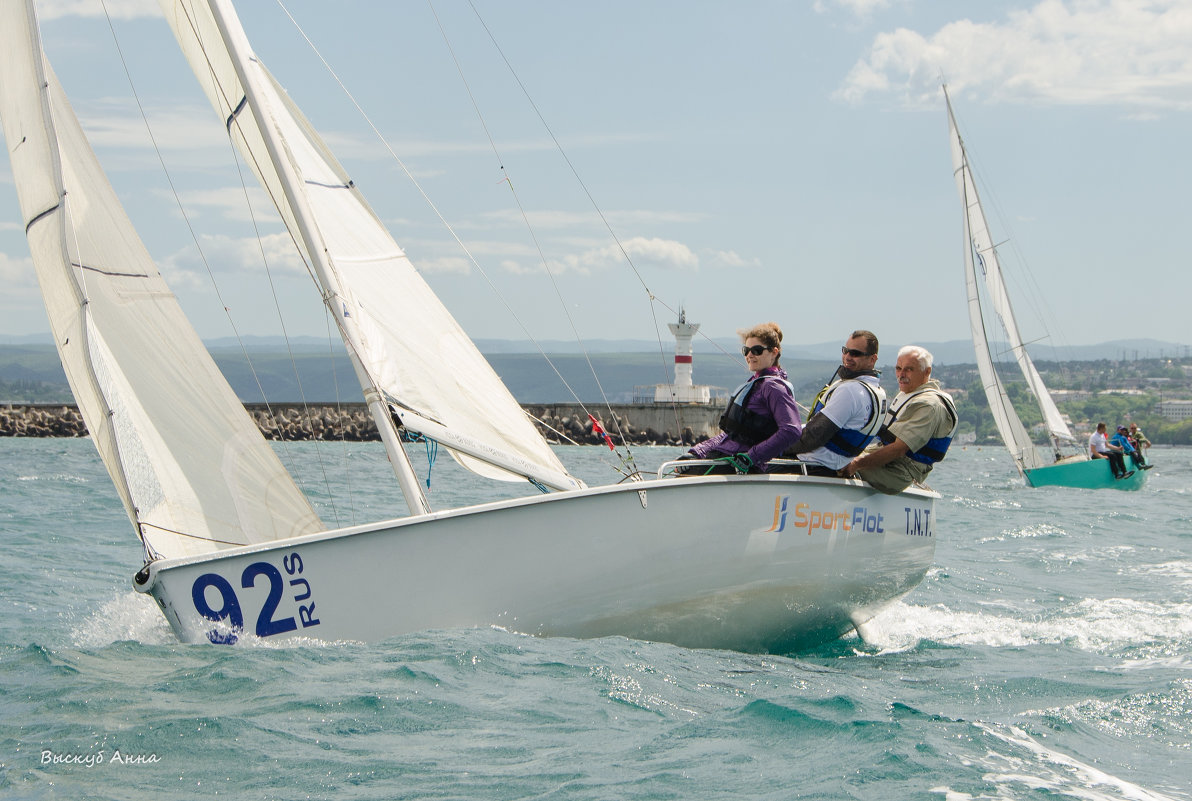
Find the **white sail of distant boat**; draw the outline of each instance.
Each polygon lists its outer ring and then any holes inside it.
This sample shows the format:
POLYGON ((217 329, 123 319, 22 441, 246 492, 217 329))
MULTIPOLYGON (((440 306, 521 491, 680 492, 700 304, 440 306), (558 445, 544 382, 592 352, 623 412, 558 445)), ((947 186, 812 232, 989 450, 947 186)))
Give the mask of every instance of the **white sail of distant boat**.
POLYGON ((497 626, 538 635, 636 637, 699 647, 780 652, 866 629, 873 616, 918 585, 932 562, 937 532, 936 493, 920 486, 889 497, 856 480, 788 473, 670 478, 664 462, 656 477, 586 488, 566 470, 450 315, 430 291, 302 115, 253 55, 231 5, 224 1, 165 3, 174 30, 227 129, 275 202, 312 269, 346 343, 411 513, 406 517, 326 531, 210 360, 124 216, 41 52, 31 0, 4 0, 0 31, 0 107, 26 229, 56 340, 87 426, 146 546, 146 563, 134 576, 134 588, 153 597, 181 641, 229 643, 247 636, 371 640, 435 628, 497 626), (446 446, 467 468, 495 478, 518 476, 557 492, 431 512, 391 420, 446 446))
POLYGON ((40 56, 36 20, 25 2, 6 2, 0 33, 0 110, 27 233, 53 334, 71 389, 123 502, 150 555, 176 558, 321 531, 323 525, 223 378, 154 265, 100 167, 53 72, 40 56))
MULTIPOLYGON (((1066 458, 1061 455, 1061 446, 1076 447, 1076 441, 1028 353, 1010 303, 998 254, 981 202, 964 142, 959 132, 946 86, 944 92, 947 109, 954 176, 964 210, 963 224, 965 240, 964 260, 970 324, 978 370, 997 430, 1020 471, 1032 486, 1048 483, 1061 483, 1076 486, 1103 485, 1105 472, 1112 479, 1108 464, 1089 463, 1088 469, 1075 467, 1074 462, 1088 462, 1087 455, 1081 452, 1066 458), (983 282, 984 292, 1038 408, 1053 447, 1046 451, 1035 444, 1015 410, 1003 381, 995 367, 987 323, 983 310, 980 287, 983 282), (1097 476, 1073 477, 1078 470, 1086 474, 1095 469, 1097 476), (1061 471, 1054 470, 1058 461, 1066 468, 1061 471)), ((1140 475, 1138 482, 1131 482, 1119 488, 1133 488, 1143 480, 1140 475)))

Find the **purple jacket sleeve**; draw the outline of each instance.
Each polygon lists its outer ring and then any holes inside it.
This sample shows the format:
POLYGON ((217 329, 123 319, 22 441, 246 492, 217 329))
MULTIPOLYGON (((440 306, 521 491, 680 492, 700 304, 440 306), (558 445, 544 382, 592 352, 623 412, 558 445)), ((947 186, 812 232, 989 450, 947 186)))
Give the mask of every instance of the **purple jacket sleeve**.
POLYGON ((716 435, 695 445, 690 450, 697 458, 706 458, 710 452, 715 450, 726 440, 728 435, 723 431, 716 435))
POLYGON ((767 439, 751 447, 747 452, 754 463, 764 468, 765 463, 778 456, 801 436, 802 428, 801 422, 797 406, 791 393, 785 385, 778 381, 765 381, 749 399, 749 408, 760 413, 766 413, 774 419, 778 427, 777 432, 767 439))

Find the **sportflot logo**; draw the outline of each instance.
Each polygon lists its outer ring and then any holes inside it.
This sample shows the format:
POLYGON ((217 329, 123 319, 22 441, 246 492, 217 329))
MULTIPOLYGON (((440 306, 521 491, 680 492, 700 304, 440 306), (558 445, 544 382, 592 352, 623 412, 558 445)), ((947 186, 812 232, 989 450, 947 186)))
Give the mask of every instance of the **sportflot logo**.
POLYGON ((772 527, 767 532, 780 532, 785 528, 789 496, 777 496, 775 502, 774 519, 772 527))
POLYGON ((789 519, 794 530, 805 530, 809 536, 815 530, 848 532, 857 529, 871 533, 885 533, 883 514, 861 506, 856 506, 844 511, 829 511, 813 509, 809 503, 801 502, 794 504, 793 511, 789 507, 790 496, 776 496, 772 526, 768 529, 766 533, 778 533, 784 531, 789 519))

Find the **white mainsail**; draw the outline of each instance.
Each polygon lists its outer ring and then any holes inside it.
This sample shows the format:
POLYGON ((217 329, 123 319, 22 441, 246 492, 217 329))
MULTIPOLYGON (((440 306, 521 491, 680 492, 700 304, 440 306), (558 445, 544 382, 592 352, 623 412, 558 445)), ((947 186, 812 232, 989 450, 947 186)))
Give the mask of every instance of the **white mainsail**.
POLYGON ((75 398, 102 459, 150 556, 175 557, 208 553, 231 546, 261 543, 323 530, 323 525, 223 378, 144 248, 98 163, 71 108, 42 53, 32 2, 5 2, 5 20, 0 29, 0 111, 26 232, 57 348, 75 398))
MULTIPOLYGON (((395 410, 406 428, 444 444, 462 465, 490 478, 511 479, 525 477, 552 488, 572 489, 584 486, 569 474, 470 339, 430 289, 304 116, 252 52, 230 3, 214 0, 161 0, 161 5, 187 59, 236 144, 272 198, 289 230, 295 233, 322 286, 325 301, 335 316, 366 395, 374 403, 379 396, 395 410)), ((382 403, 372 408, 379 428, 391 425, 382 403)), ((390 454, 401 479, 400 455, 390 454)))
POLYGON ((963 141, 959 134, 950 102, 945 89, 954 176, 964 206, 965 264, 971 329, 975 347, 977 363, 995 423, 1004 442, 1022 469, 1040 467, 1055 461, 1044 456, 1033 443, 1017 415, 994 367, 978 292, 977 268, 982 272, 987 295, 1030 390, 1036 401, 1052 439, 1071 443, 1074 439, 1026 350, 1009 301, 998 256, 981 204, 963 141))

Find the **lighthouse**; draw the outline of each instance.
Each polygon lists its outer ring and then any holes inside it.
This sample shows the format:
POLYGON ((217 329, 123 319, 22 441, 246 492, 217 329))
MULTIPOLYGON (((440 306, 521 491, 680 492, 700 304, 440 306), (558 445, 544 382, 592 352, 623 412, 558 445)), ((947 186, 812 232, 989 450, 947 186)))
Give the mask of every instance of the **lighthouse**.
POLYGON ((710 402, 710 386, 694 386, 692 378, 693 368, 692 341, 700 326, 696 323, 688 323, 685 318, 685 310, 681 309, 678 322, 667 324, 676 341, 674 363, 674 378, 672 384, 659 384, 655 386, 655 403, 705 404, 710 402))

